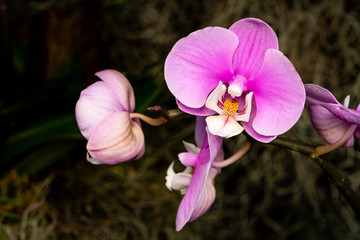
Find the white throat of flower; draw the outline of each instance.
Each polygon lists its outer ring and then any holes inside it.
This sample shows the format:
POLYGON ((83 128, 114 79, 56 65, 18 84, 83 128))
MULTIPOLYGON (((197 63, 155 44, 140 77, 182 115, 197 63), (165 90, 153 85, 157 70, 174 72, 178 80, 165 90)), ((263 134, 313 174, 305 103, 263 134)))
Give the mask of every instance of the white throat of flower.
POLYGON ((170 191, 174 190, 178 190, 183 194, 185 194, 189 185, 191 181, 194 170, 194 164, 196 164, 191 161, 193 160, 188 161, 187 157, 195 156, 200 152, 200 148, 197 147, 193 144, 183 141, 183 143, 185 147, 188 152, 186 153, 180 153, 179 155, 179 159, 186 168, 181 172, 177 173, 175 173, 174 168, 174 162, 172 162, 168 168, 166 178, 165 176, 166 181, 165 185, 170 191))
POLYGON ((241 105, 243 105, 239 110, 239 106, 241 106, 240 98, 242 93, 242 89, 235 86, 237 85, 230 85, 229 89, 224 83, 220 82, 218 86, 211 92, 206 101, 205 106, 210 109, 218 113, 218 115, 210 116, 206 118, 207 125, 209 130, 212 134, 227 138, 240 134, 244 129, 237 121, 241 121, 248 122, 249 120, 252 106, 252 102, 253 92, 247 93, 245 97, 245 102, 241 105), (228 97, 226 97, 226 92, 228 93, 228 97))
POLYGON ((165 176, 166 181, 165 185, 170 191, 175 190, 179 190, 183 196, 186 192, 189 186, 192 178, 193 168, 194 167, 186 167, 184 171, 183 172, 175 173, 174 168, 174 162, 172 162, 168 168, 166 178, 165 176))

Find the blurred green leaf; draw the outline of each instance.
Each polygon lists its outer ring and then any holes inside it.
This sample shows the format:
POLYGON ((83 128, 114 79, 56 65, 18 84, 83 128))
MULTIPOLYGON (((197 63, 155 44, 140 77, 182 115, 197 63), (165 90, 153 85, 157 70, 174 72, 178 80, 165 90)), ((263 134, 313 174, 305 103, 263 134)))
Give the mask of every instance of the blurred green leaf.
POLYGON ((11 199, 6 197, 0 196, 0 204, 11 204, 17 207, 21 207, 22 205, 22 201, 19 199, 11 199))
POLYGON ((12 213, 4 210, 0 210, 0 215, 5 217, 14 219, 19 220, 23 219, 22 218, 22 216, 18 214, 12 213))
MULTIPOLYGON (((7 164, 11 161, 17 158, 22 158, 24 154, 39 147, 41 148, 44 144, 65 140, 82 140, 83 138, 78 129, 75 118, 74 113, 48 117, 35 123, 30 125, 15 133, 6 140, 4 144, 4 149, 1 158, 1 164, 7 164)), ((68 145, 63 145, 58 148, 65 152, 69 152, 63 147, 66 146, 70 148, 68 149, 73 149, 73 147, 68 145)), ((49 159, 49 161, 55 161, 50 159, 49 159)), ((51 149, 52 152, 55 149, 51 149)), ((36 158, 34 161, 37 162, 36 158)))
MULTIPOLYGON (((76 144, 72 141, 67 140, 65 141, 59 141, 47 143, 31 152, 31 153, 22 159, 22 161, 17 164, 14 168, 20 173, 25 173, 31 175, 33 175, 51 166, 61 159, 65 159, 69 154, 71 152, 79 148, 79 144, 76 144)), ((84 153, 85 155, 85 148, 84 153)))
POLYGON ((161 88, 156 84, 155 79, 151 78, 148 79, 140 82, 140 83, 133 85, 134 90, 135 94, 136 107, 135 111, 138 112, 143 112, 145 111, 147 107, 151 106, 151 105, 159 94, 160 94, 161 90, 161 88))

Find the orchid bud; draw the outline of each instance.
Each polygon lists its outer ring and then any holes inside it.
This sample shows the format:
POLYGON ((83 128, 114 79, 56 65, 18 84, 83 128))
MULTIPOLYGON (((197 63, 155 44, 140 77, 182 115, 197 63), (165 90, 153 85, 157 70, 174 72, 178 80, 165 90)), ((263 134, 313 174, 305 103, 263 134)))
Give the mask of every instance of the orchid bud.
POLYGON ((330 146, 326 146, 318 147, 317 151, 318 155, 326 153, 340 147, 352 147, 354 140, 354 136, 359 138, 360 124, 360 104, 356 110, 348 108, 349 102, 349 96, 345 98, 344 106, 337 101, 330 91, 314 84, 305 84, 306 94, 306 103, 308 107, 312 124, 319 134, 330 146))
POLYGON ((87 147, 88 152, 91 157, 87 159, 93 163, 115 164, 138 159, 144 154, 144 138, 139 119, 133 118, 129 115, 135 110, 135 99, 133 90, 128 80, 124 75, 117 71, 108 69, 98 72, 94 74, 102 80, 95 83, 89 86, 81 92, 80 97, 76 105, 76 119, 80 130, 83 136, 88 140, 87 147))

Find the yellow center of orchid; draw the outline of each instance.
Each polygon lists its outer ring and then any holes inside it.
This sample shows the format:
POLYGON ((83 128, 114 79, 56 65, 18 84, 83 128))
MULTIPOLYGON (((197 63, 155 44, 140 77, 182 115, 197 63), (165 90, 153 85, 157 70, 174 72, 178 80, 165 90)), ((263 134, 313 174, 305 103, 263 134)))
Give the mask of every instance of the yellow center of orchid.
POLYGON ((227 98, 224 103, 224 108, 226 112, 229 116, 234 114, 238 109, 240 103, 235 101, 232 101, 227 98))

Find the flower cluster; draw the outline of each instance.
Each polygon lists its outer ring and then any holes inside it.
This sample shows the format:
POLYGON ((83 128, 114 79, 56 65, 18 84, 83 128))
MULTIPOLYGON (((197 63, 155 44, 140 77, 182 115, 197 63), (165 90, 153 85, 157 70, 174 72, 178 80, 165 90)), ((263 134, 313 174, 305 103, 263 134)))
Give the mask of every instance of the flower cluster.
MULTIPOLYGON (((188 36, 179 40, 168 55, 165 64, 165 80, 172 94, 176 97, 179 108, 187 113, 199 116, 204 116, 206 124, 197 124, 196 132, 207 131, 206 143, 198 142, 199 149, 191 145, 185 144, 186 149, 190 152, 180 154, 179 158, 182 164, 187 167, 184 172, 175 174, 170 166, 167 177, 167 185, 169 189, 187 190, 178 210, 176 225, 176 229, 180 230, 186 222, 191 221, 205 212, 215 199, 215 190, 212 182, 214 177, 220 172, 221 166, 227 166, 232 159, 224 160, 219 147, 211 147, 216 137, 230 138, 239 134, 244 130, 252 137, 261 142, 269 142, 292 127, 300 117, 305 103, 305 91, 303 83, 292 64, 278 49, 278 40, 273 30, 264 22, 258 19, 248 18, 236 22, 228 29, 217 27, 210 27, 193 32, 188 36), (207 163, 206 168, 200 168, 199 163, 207 163), (193 176, 190 168, 194 168, 193 176)), ((241 150, 239 157, 245 153, 241 150)))
MULTIPOLYGON (((225 159, 222 147, 223 138, 233 137, 244 131, 255 140, 267 143, 289 130, 300 118, 306 101, 310 114, 312 124, 320 135, 329 145, 317 147, 316 154, 323 154, 341 146, 348 147, 353 145, 354 136, 360 138, 360 104, 356 110, 348 108, 349 98, 346 98, 344 105, 340 104, 328 90, 312 84, 304 85, 293 65, 278 49, 278 40, 273 29, 260 19, 246 18, 236 22, 228 29, 220 27, 208 27, 194 32, 176 42, 165 61, 165 80, 170 91, 175 97, 179 108, 184 112, 196 116, 195 144, 184 142, 186 151, 177 155, 184 168, 183 172, 174 172, 174 162, 168 167, 165 186, 170 190, 179 190, 184 196, 177 211, 176 230, 181 230, 186 223, 194 220, 205 213, 213 204, 216 195, 214 180, 222 168, 231 164, 242 156, 249 150, 251 144, 248 140, 231 158, 225 159)), ((155 126, 164 124, 170 116, 152 119, 139 113, 134 113, 135 101, 133 89, 125 76, 114 70, 104 70, 94 74, 102 80, 96 82, 81 92, 80 98, 76 105, 76 119, 82 135, 87 139, 88 160, 95 164, 114 164, 138 159, 144 155, 144 138, 139 119, 155 126)))

